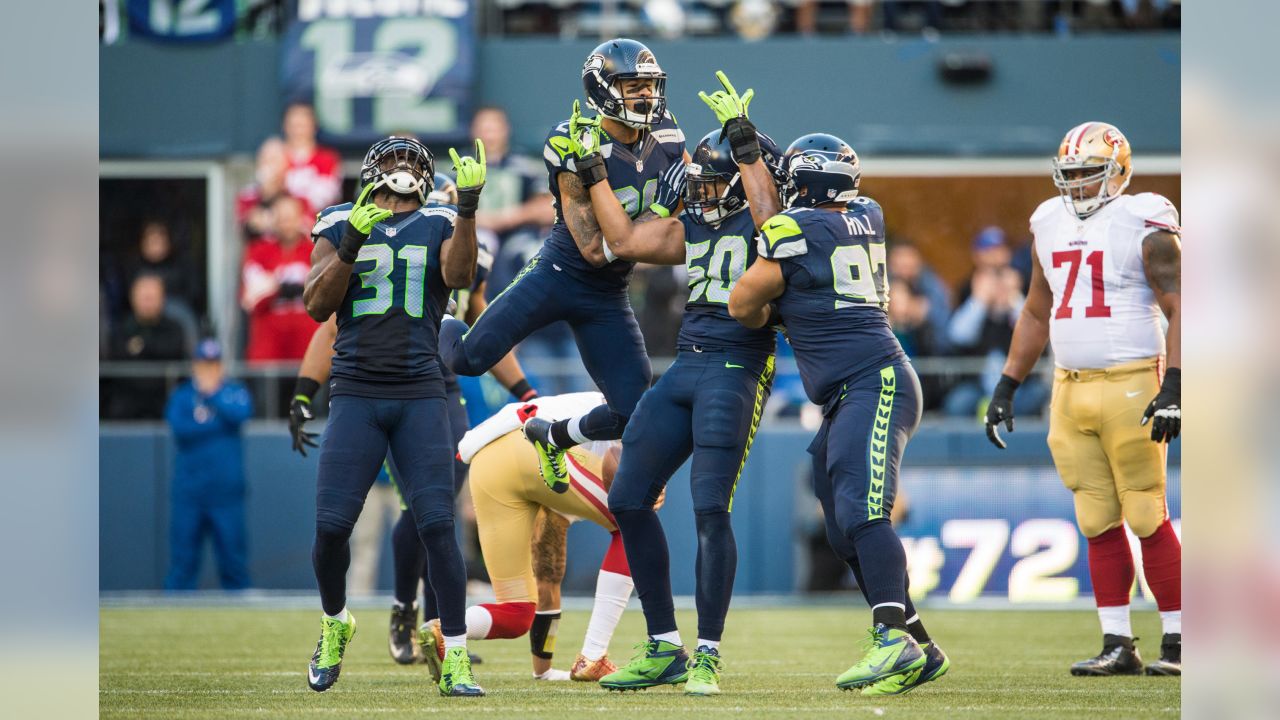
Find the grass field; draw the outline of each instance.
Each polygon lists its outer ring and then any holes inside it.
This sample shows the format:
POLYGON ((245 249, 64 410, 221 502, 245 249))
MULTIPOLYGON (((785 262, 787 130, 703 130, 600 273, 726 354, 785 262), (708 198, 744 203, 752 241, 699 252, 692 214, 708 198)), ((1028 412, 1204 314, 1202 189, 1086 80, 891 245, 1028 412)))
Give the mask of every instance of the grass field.
MULTIPOLYGON (((1149 677, 1075 678, 1066 673, 1069 662, 1096 653, 1100 644, 1093 612, 937 611, 925 614, 928 626, 954 663, 947 676, 908 695, 891 698, 866 698, 834 689, 834 678, 856 659, 867 611, 859 608, 792 608, 732 610, 724 643, 723 696, 688 699, 673 687, 617 695, 583 683, 535 683, 530 677, 527 639, 478 642, 471 647, 485 659, 475 670, 489 697, 471 700, 439 698, 423 666, 397 667, 386 650, 386 611, 359 611, 359 632, 348 651, 340 682, 323 695, 306 689, 305 668, 319 631, 318 611, 161 608, 103 610, 100 618, 100 709, 102 718, 346 718, 415 716, 565 719, 587 717, 667 720, 675 717, 733 718, 1140 718, 1180 716, 1180 679, 1149 677)), ((580 647, 588 613, 568 611, 560 627, 557 667, 567 667, 580 647)), ((615 636, 611 656, 621 664, 644 633, 641 613, 629 610, 615 636)), ((1157 658, 1160 633, 1154 612, 1134 617, 1144 659, 1157 658)), ((679 614, 682 629, 696 627, 691 613, 679 614)))

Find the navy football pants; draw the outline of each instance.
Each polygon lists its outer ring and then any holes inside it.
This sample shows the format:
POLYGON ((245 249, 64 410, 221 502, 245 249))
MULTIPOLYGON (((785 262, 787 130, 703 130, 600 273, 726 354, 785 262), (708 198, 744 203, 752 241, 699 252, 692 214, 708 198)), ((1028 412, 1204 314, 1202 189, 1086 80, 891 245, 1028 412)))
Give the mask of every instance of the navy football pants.
POLYGON ((899 466, 906 445, 918 426, 922 411, 920 383, 912 367, 906 363, 894 363, 878 371, 867 372, 845 385, 845 396, 825 419, 809 450, 813 459, 814 489, 824 512, 828 539, 836 553, 850 564, 860 566, 859 582, 870 605, 886 603, 906 604, 906 559, 902 546, 888 519, 896 494, 899 466))
POLYGON ((737 561, 736 544, 729 518, 734 492, 772 385, 774 357, 733 351, 698 352, 682 350, 669 370, 641 400, 623 438, 624 451, 609 494, 609 507, 618 523, 651 636, 676 629, 670 582, 669 555, 662 527, 652 506, 672 475, 692 455, 690 485, 698 532, 696 599, 699 639, 720 640, 731 596, 737 561))
POLYGON ((350 560, 348 540, 368 492, 389 449, 397 460, 398 482, 430 560, 430 583, 437 593, 443 633, 450 635, 465 634, 465 566, 454 532, 454 448, 445 398, 381 399, 338 394, 330 400, 330 414, 320 455, 317 488, 317 530, 313 558, 325 613, 336 614, 345 606, 345 576, 350 560))
MULTIPOLYGON (((418 536, 413 517, 397 481, 399 472, 390 453, 387 458, 391 478, 402 498, 402 513, 393 530, 392 543, 394 574, 394 599, 407 605, 413 602, 420 578, 429 578, 428 559, 425 549, 418 536)), ((455 498, 465 482, 469 466, 456 457, 456 449, 461 439, 470 428, 469 420, 461 390, 456 381, 446 380, 447 403, 455 453, 454 464, 454 490, 455 498)), ((438 607, 433 589, 428 581, 423 583, 423 619, 433 619, 438 617, 438 607)))
POLYGON ((469 330, 460 321, 444 322, 440 332, 440 358, 457 374, 475 376, 485 373, 523 339, 540 328, 564 319, 570 326, 585 367, 608 402, 591 413, 582 424, 584 434, 592 440, 620 439, 629 419, 652 378, 647 352, 625 288, 599 290, 555 267, 555 262, 536 256, 489 305, 469 330))

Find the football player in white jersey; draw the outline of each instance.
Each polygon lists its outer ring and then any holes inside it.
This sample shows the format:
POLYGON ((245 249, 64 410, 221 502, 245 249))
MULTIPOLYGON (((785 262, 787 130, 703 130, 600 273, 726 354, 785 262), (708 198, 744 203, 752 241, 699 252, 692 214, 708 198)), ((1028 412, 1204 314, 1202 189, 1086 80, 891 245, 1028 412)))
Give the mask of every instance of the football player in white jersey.
POLYGON ((1169 519, 1166 501, 1166 446, 1180 432, 1180 234, 1177 209, 1162 196, 1150 193, 1124 194, 1133 174, 1130 143, 1114 125, 1090 121, 1068 131, 1053 162, 1053 178, 1061 196, 1042 202, 1030 219, 1034 248, 1031 286, 1017 323, 1005 367, 986 414, 987 436, 1000 448, 999 424, 1013 431, 1013 394, 1051 340, 1056 365, 1048 442, 1063 483, 1073 492, 1078 526, 1087 539, 1090 573, 1104 637, 1102 654, 1072 665, 1073 675, 1141 674, 1144 669, 1132 638, 1128 600, 1136 573, 1123 522, 1141 540, 1143 572, 1159 607, 1164 632, 1160 660, 1145 667, 1149 675, 1181 675, 1181 546, 1169 519))

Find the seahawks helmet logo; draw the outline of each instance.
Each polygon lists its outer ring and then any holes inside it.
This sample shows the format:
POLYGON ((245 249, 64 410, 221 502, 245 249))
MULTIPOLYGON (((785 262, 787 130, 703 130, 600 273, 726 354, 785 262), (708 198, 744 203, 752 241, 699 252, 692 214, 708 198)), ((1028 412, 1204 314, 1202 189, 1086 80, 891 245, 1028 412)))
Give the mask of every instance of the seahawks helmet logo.
POLYGON ((583 67, 583 77, 593 73, 597 73, 604 68, 605 60, 605 56, 596 53, 588 58, 583 67))

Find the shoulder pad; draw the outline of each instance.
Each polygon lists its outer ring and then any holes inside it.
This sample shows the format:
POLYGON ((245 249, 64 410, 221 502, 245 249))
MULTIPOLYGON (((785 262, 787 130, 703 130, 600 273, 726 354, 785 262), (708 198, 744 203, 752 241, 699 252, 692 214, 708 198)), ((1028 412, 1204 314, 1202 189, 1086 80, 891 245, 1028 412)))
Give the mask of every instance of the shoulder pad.
POLYGON ((317 214, 317 221, 312 230, 312 235, 317 235, 340 222, 347 220, 355 204, 349 202, 338 205, 328 207, 317 214))
POLYGON ((1029 224, 1033 232, 1036 225, 1049 218, 1056 210, 1065 208, 1063 201, 1060 196, 1048 199, 1042 202, 1036 209, 1030 217, 1029 224))
POLYGON ((1171 202, 1161 195, 1154 193, 1140 193, 1129 196, 1122 196, 1125 200, 1124 211, 1145 227, 1169 231, 1180 235, 1180 225, 1178 212, 1171 202))
POLYGON ((807 253, 807 244, 803 232, 795 218, 788 213, 783 213, 774 216, 765 222, 761 227, 761 236, 759 254, 772 259, 798 256, 807 253))
POLYGON ((568 135, 568 121, 563 121, 552 129, 548 136, 543 148, 543 158, 554 167, 563 167, 566 159, 571 153, 571 145, 568 135))

